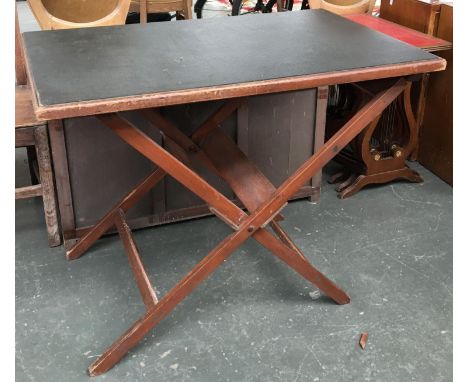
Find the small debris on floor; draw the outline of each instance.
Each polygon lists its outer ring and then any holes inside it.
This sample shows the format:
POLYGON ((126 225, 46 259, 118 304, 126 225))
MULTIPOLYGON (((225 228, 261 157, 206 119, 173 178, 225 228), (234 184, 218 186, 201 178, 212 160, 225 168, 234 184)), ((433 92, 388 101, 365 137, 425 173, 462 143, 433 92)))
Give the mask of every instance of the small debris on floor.
POLYGON ((317 291, 309 292, 309 295, 312 300, 316 300, 320 298, 320 292, 319 290, 315 290, 317 291))
POLYGON ((361 332, 360 341, 359 339, 359 344, 362 349, 365 349, 367 343, 368 337, 368 333, 366 332, 362 333, 361 332))

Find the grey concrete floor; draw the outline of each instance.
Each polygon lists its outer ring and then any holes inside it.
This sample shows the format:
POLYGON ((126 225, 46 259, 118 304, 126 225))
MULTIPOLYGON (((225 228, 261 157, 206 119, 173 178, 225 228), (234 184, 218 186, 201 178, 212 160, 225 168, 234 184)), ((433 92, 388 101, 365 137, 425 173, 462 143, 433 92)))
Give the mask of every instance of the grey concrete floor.
MULTIPOLYGON (((426 181, 422 184, 399 183, 364 190, 347 201, 338 200, 332 186, 325 184, 319 204, 302 201, 291 203, 285 210, 285 227, 311 262, 349 293, 353 301, 340 307, 324 296, 315 299, 316 289, 252 241, 243 246, 115 367, 95 380, 123 381, 452 381, 452 189, 421 166, 416 166, 426 181), (360 332, 369 332, 369 340, 365 351, 358 347, 360 332)), ((16 202, 16 381, 87 381, 86 368, 98 355, 143 314, 144 309, 119 240, 114 236, 105 238, 79 261, 65 261, 63 248, 48 249, 40 199, 16 202)), ((230 231, 214 217, 138 231, 135 236, 152 282, 161 296, 230 231)), ((24 153, 17 150, 17 182, 24 185, 27 181, 24 153)))
MULTIPOLYGON (((349 305, 339 306, 323 296, 316 298, 316 289, 252 241, 240 249, 113 369, 94 380, 119 381, 357 381, 452 381, 452 189, 421 166, 415 165, 426 181, 422 184, 399 183, 366 189, 348 200, 340 201, 330 185, 325 184, 319 204, 302 201, 292 203, 286 208, 284 225, 312 263, 349 293, 352 300, 349 305), (369 342, 364 352, 358 345, 360 332, 369 332, 369 342)), ((143 313, 144 309, 117 236, 105 238, 79 261, 65 261, 63 248, 48 249, 41 201, 35 199, 16 202, 16 381, 89 381, 86 371, 89 364, 143 313)), ((163 295, 214 246, 230 231, 214 217, 200 220, 137 231, 135 235, 145 264, 159 295, 163 295)), ((24 149, 16 151, 17 186, 28 183, 24 149)), ((18 3, 22 30, 38 29, 24 3, 18 3)))

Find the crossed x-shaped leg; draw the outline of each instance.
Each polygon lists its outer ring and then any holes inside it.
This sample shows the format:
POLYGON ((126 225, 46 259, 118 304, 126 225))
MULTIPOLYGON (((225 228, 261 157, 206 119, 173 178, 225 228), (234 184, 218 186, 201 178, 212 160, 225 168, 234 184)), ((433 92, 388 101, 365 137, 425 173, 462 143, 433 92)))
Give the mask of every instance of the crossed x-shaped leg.
POLYGON ((97 116, 101 121, 123 140, 159 167, 107 213, 67 254, 68 259, 77 259, 101 236, 115 224, 122 240, 146 308, 146 313, 90 366, 89 372, 92 376, 102 374, 111 368, 157 324, 167 315, 249 237, 253 238, 340 305, 350 302, 349 296, 315 268, 310 263, 278 223, 282 219, 280 212, 292 195, 327 163, 395 99, 404 90, 407 80, 399 79, 391 86, 374 97, 350 120, 316 153, 310 158, 292 175, 277 188, 256 168, 232 141, 218 128, 220 123, 241 105, 242 99, 229 100, 209 118, 195 133, 188 137, 155 110, 142 110, 143 115, 155 127, 161 131, 174 150, 174 156, 168 152, 137 128, 117 114, 109 114, 97 116), (168 174, 174 178, 206 202, 214 214, 231 227, 234 231, 222 241, 159 301, 156 296, 139 256, 137 248, 125 219, 125 212, 168 174), (194 159, 226 181, 247 209, 246 213, 209 184, 184 163, 194 159), (265 228, 269 224, 276 236, 265 228))

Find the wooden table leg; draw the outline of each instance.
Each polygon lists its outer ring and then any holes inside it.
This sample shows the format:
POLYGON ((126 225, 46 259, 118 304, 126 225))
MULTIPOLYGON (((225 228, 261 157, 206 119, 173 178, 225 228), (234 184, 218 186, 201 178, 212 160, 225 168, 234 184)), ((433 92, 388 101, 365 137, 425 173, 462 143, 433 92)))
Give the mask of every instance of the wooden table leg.
MULTIPOLYGON (((214 167, 217 172, 231 187, 239 198, 252 213, 260 205, 263 200, 267 200, 275 190, 274 186, 257 170, 231 141, 219 129, 213 130, 209 136, 205 137, 205 141, 212 137, 211 142, 203 147, 210 150, 208 155, 190 139, 168 121, 164 119, 156 112, 146 113, 151 123, 155 123, 158 128, 176 144, 189 148, 195 151, 195 156, 210 169, 214 167), (240 181, 241 178, 248 183, 248 187, 240 181)), ((312 266, 298 248, 281 228, 278 223, 273 221, 279 210, 275 213, 271 213, 266 219, 261 228, 271 220, 279 237, 283 243, 266 231, 261 236, 254 235, 255 239, 272 251, 285 262, 295 269, 299 269, 295 257, 301 258, 299 263, 308 273, 298 272, 312 282, 319 280, 317 285, 323 292, 340 304, 349 302, 349 297, 334 284, 312 266), (320 274, 319 278, 310 276, 320 274), (269 243, 271 240, 274 244, 269 243)), ((192 188, 191 190, 208 203, 212 204, 211 196, 206 195, 192 188)), ((228 222, 237 219, 234 211, 225 210, 227 215, 222 215, 228 222)), ((186 174, 185 183, 194 178, 199 178, 197 174, 186 174)), ((136 129, 122 120, 122 129, 136 129)), ((237 214, 247 218, 246 214, 235 205, 237 214)), ((152 160, 158 165, 162 165, 155 156, 152 160)), ((216 191, 221 199, 220 203, 224 203, 224 197, 216 191)), ((116 120, 112 120, 111 128, 115 128, 116 120)), ((201 178, 197 180, 202 184, 207 183, 201 178)), ((110 123, 107 118, 103 123, 110 123)), ((201 141, 199 136, 196 141, 201 141)))
POLYGON ((237 210, 230 207, 229 202, 222 199, 216 191, 209 188, 189 169, 174 162, 175 158, 166 155, 148 142, 149 138, 134 130, 132 126, 118 123, 118 119, 112 117, 103 119, 119 136, 159 166, 164 160, 168 172, 198 195, 201 190, 208 190, 209 195, 201 195, 206 199, 216 198, 209 203, 215 202, 216 206, 226 213, 228 220, 239 220, 239 228, 220 243, 188 274, 122 336, 89 368, 90 375, 99 375, 111 368, 181 301, 225 260, 233 251, 252 235, 279 257, 306 278, 321 286, 321 289, 331 288, 332 293, 339 293, 335 298, 345 303, 349 301, 349 297, 321 274, 293 250, 278 240, 271 239, 272 235, 262 228, 265 223, 275 215, 300 186, 308 180, 328 162, 394 100, 403 90, 406 84, 405 80, 400 80, 391 87, 376 96, 366 105, 314 155, 308 160, 274 192, 270 199, 265 202, 249 216, 239 215, 237 210))
POLYGON ((269 224, 278 237, 282 242, 293 250, 297 252, 300 257, 307 261, 307 260, 303 254, 289 236, 280 225, 277 221, 273 221, 269 224))
POLYGON ((418 101, 416 115, 416 128, 415 126, 416 134, 416 139, 415 146, 410 155, 408 159, 412 161, 416 161, 418 156, 419 144, 419 133, 423 122, 425 110, 427 94, 427 89, 429 82, 430 74, 425 72, 422 76, 421 81, 418 101))
POLYGON ((146 24, 147 22, 147 14, 148 16, 147 7, 147 1, 149 0, 139 0, 139 4, 140 22, 142 24, 146 24))
MULTIPOLYGON (((201 137, 197 137, 195 142, 184 134, 171 122, 163 117, 156 111, 145 111, 144 114, 155 127, 160 129, 164 135, 171 138, 175 144, 180 144, 180 149, 196 150, 194 156, 209 169, 214 169, 214 172, 224 179, 250 212, 254 212, 259 207, 261 203, 270 198, 275 188, 269 181, 248 159, 231 139, 218 129, 214 130, 202 140, 201 137), (202 146, 198 146, 201 142, 202 146)), ((281 227, 278 222, 272 219, 270 224, 282 243, 289 247, 296 254, 293 254, 266 231, 260 236, 254 235, 254 239, 275 253, 281 259, 294 268, 298 270, 297 263, 301 266, 303 270, 309 270, 306 274, 298 272, 312 282, 319 279, 310 276, 320 274, 320 279, 318 287, 338 303, 347 303, 350 299, 340 289, 314 268, 310 264, 304 255, 281 227), (300 257, 299 261, 295 260, 296 255, 300 257)))
POLYGON ((303 255, 285 245, 272 236, 267 230, 258 230, 254 236, 256 240, 281 260, 288 265, 303 277, 314 285, 338 304, 348 304, 350 301, 350 297, 334 283, 314 267, 312 265, 303 255))
POLYGON ((127 352, 141 341, 146 334, 168 314, 194 289, 220 265, 221 265, 228 256, 249 236, 248 227, 244 227, 244 229, 233 233, 227 237, 217 246, 200 262, 172 289, 152 308, 115 342, 89 367, 88 371, 91 376, 99 375, 105 372, 115 365, 127 352))

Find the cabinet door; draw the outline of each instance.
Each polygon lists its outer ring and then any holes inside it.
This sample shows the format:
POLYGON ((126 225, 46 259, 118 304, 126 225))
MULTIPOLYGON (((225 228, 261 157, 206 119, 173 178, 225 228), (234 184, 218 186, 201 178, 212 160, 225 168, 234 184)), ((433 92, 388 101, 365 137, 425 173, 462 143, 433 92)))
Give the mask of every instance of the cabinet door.
MULTIPOLYGON (((266 95, 249 98, 246 106, 239 110, 238 145, 251 160, 267 177, 275 186, 279 186, 288 177, 313 154, 314 149, 316 104, 316 89, 266 95)), ((308 182, 307 187, 312 183, 308 182)))

